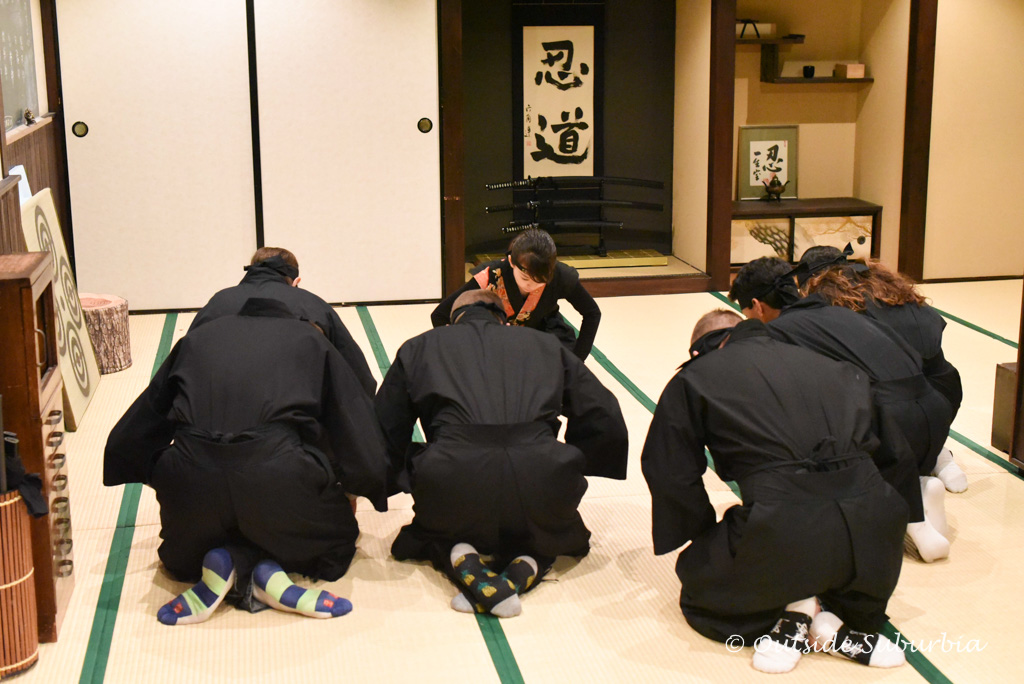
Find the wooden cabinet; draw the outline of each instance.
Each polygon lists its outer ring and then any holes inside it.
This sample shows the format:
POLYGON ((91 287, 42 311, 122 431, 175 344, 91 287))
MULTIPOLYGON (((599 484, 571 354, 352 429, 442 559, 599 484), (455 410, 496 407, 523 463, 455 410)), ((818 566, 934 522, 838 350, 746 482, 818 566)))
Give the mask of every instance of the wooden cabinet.
POLYGON ((807 247, 827 244, 841 249, 849 242, 853 243, 855 252, 864 257, 879 258, 882 206, 855 198, 839 198, 785 199, 780 201, 740 200, 732 202, 732 262, 734 266, 750 261, 759 256, 778 256, 792 262, 798 259, 807 247), (800 222, 839 217, 851 225, 852 230, 828 230, 829 235, 809 241, 801 229, 800 222), (776 233, 771 238, 753 233, 757 228, 776 233), (751 253, 747 247, 758 243, 763 253, 751 253), (870 228, 860 225, 859 218, 870 224, 870 228))
POLYGON ((32 542, 40 642, 55 642, 74 584, 71 520, 62 409, 62 380, 59 367, 54 309, 52 259, 48 251, 0 255, 0 365, 0 391, 4 404, 4 429, 18 433, 21 456, 27 471, 40 474, 49 508, 47 515, 32 521, 32 542))

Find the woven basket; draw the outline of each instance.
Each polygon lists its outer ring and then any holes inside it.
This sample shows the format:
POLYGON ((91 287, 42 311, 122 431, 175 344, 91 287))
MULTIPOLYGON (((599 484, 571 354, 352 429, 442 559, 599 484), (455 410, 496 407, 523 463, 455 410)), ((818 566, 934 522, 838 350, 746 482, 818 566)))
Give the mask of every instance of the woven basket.
POLYGON ((19 493, 14 491, 0 497, 0 678, 5 678, 30 668, 38 659, 38 633, 33 562, 30 535, 29 515, 19 493))

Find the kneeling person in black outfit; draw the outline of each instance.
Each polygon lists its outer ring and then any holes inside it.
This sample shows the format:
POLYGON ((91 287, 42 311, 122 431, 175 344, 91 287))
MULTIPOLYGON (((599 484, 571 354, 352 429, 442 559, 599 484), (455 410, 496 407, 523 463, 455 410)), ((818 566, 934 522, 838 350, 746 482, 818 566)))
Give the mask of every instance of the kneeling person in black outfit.
POLYGON ((722 642, 755 644, 754 667, 765 672, 789 672, 814 642, 834 654, 874 666, 890 667, 904 663, 903 652, 877 633, 886 620, 885 609, 900 574, 907 507, 895 490, 881 478, 869 454, 879 444, 871 431, 871 405, 867 375, 853 366, 772 339, 763 324, 723 309, 704 316, 693 331, 692 357, 668 384, 659 401, 642 454, 643 471, 652 495, 654 552, 661 555, 693 541, 679 556, 675 569, 682 583, 680 605, 687 622, 702 635, 722 642), (701 478, 707 469, 704 448, 709 449, 720 479, 737 481, 744 501, 726 510, 719 524, 701 478))
POLYGON ((368 497, 378 510, 386 510, 387 461, 370 400, 350 367, 322 333, 275 299, 248 299, 237 314, 220 316, 191 331, 177 343, 150 383, 109 434, 104 457, 104 485, 142 482, 154 487, 160 505, 161 527, 160 560, 179 581, 199 582, 160 609, 158 619, 167 625, 205 621, 225 598, 239 607, 259 607, 251 598, 279 609, 327 619, 350 611, 352 604, 325 591, 304 590, 287 579, 286 571, 332 581, 344 575, 352 559, 359 530, 346 493, 368 497))
POLYGON ((509 618, 521 612, 520 595, 535 585, 558 555, 581 556, 588 553, 590 533, 576 508, 587 488, 586 475, 626 479, 627 431, 616 399, 569 350, 552 335, 506 324, 501 300, 494 292, 475 290, 463 294, 454 302, 451 325, 430 330, 403 343, 377 394, 376 407, 399 488, 413 494, 415 519, 400 531, 391 549, 396 560, 430 560, 462 590, 451 603, 454 610, 487 612, 509 618), (422 423, 427 444, 410 443, 417 418, 422 423), (568 418, 564 444, 557 439, 560 414, 568 418))

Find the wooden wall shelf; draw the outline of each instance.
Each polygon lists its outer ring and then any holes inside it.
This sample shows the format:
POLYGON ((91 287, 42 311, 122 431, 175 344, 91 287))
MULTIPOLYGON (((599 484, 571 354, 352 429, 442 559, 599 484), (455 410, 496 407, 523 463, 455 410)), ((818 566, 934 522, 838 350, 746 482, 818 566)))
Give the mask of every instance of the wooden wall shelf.
POLYGON ((858 84, 871 83, 875 80, 869 77, 863 78, 852 78, 820 77, 807 78, 797 77, 781 77, 781 62, 779 56, 779 46, 786 44, 801 44, 805 41, 803 35, 794 37, 790 36, 776 38, 750 39, 736 39, 736 45, 751 44, 760 46, 761 66, 760 81, 764 83, 777 84, 844 84, 851 83, 858 84))
POLYGON ((770 80, 761 79, 763 83, 785 84, 812 84, 835 83, 871 83, 875 80, 869 77, 863 78, 847 78, 825 77, 801 78, 803 77, 777 77, 770 80))
POLYGON ((782 44, 803 44, 805 36, 797 35, 799 36, 767 37, 769 38, 736 38, 736 44, 753 44, 764 45, 771 44, 775 45, 782 44))

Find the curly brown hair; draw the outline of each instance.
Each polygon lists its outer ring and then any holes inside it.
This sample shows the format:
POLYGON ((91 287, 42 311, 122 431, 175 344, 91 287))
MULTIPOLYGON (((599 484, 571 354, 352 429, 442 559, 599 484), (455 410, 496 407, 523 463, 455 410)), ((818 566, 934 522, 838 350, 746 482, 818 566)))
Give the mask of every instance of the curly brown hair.
POLYGON ((911 303, 923 306, 927 300, 917 289, 913 281, 906 276, 890 269, 879 262, 872 260, 869 264, 869 271, 857 274, 851 267, 839 265, 827 269, 811 277, 804 286, 805 293, 818 293, 833 305, 848 308, 858 312, 865 311, 867 299, 883 305, 896 306, 911 303))
POLYGON ((833 306, 839 306, 861 312, 866 308, 864 286, 859 276, 849 266, 832 266, 810 277, 803 287, 803 291, 808 294, 814 293, 820 295, 833 306))
POLYGON ((878 303, 893 306, 897 306, 909 303, 920 305, 926 304, 927 299, 918 291, 914 282, 908 276, 890 269, 879 262, 871 261, 868 276, 864 281, 871 297, 878 303))

